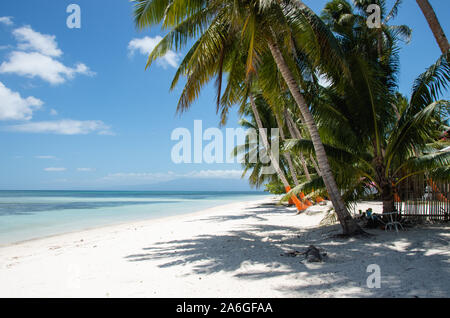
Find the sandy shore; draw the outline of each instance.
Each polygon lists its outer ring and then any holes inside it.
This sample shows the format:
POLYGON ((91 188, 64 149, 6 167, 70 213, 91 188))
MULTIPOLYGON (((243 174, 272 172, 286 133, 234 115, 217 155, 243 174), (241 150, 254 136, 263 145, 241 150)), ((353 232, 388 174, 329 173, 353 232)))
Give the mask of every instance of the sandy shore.
MULTIPOLYGON (((294 209, 272 205, 269 199, 257 201, 234 203, 187 215, 100 228, 29 241, 0 248, 0 297, 450 297, 450 226, 437 225, 411 229, 398 233, 373 230, 374 237, 348 240, 333 238, 340 230, 338 225, 318 227, 327 207, 313 206, 308 213, 297 216, 294 209), (302 251, 312 244, 323 249, 329 254, 323 263, 308 263, 301 257, 290 257, 281 255, 292 250, 302 251), (367 288, 367 267, 370 263, 379 265, 381 272, 381 288, 367 288)), ((361 204, 357 209, 365 209, 370 206, 377 212, 382 208, 379 204, 361 204)))

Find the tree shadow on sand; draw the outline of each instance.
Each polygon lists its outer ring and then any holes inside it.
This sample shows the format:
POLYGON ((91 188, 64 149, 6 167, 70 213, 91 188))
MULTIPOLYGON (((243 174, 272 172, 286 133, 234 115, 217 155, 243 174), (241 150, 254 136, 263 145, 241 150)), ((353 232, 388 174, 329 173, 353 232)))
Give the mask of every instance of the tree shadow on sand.
POLYGON ((272 208, 262 207, 247 208, 243 215, 215 216, 205 220, 225 222, 242 218, 249 221, 246 228, 217 235, 202 235, 183 240, 163 241, 142 248, 143 253, 125 256, 129 262, 158 261, 161 268, 190 264, 193 271, 188 274, 206 275, 224 271, 230 273, 239 280, 256 280, 283 277, 284 284, 271 284, 271 288, 288 297, 329 295, 359 297, 448 297, 450 288, 449 243, 448 228, 441 226, 429 227, 419 240, 414 236, 420 231, 414 229, 401 233, 378 231, 371 231, 376 235, 368 238, 348 239, 331 238, 332 234, 340 233, 339 225, 308 229, 286 226, 251 223, 255 220, 265 221, 264 215, 276 213, 293 213, 291 209, 278 206, 272 208), (329 254, 324 262, 311 264, 306 262, 303 257, 289 257, 283 255, 290 250, 302 251, 312 244, 323 249, 329 254), (381 269, 381 288, 368 289, 367 284, 368 273, 367 266, 371 264, 379 264, 381 269), (438 248, 437 252, 429 251, 438 248))

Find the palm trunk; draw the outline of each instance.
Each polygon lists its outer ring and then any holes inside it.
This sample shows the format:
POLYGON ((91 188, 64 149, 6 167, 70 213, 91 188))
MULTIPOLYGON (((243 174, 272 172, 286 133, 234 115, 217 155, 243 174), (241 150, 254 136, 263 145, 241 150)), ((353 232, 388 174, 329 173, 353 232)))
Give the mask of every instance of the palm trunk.
MULTIPOLYGON (((300 131, 292 118, 292 117, 289 112, 286 111, 286 117, 288 121, 291 125, 290 128, 292 128, 291 135, 295 138, 300 140, 303 139, 302 135, 300 131)), ((308 181, 312 180, 311 179, 305 160, 302 153, 300 155, 302 162, 303 167, 308 181)), ((312 154, 310 156, 310 160, 312 161, 314 168, 319 176, 321 176, 321 172, 312 154)))
POLYGON ((274 157, 269 144, 267 135, 261 120, 258 110, 254 101, 254 97, 250 94, 250 102, 253 114, 255 118, 258 128, 264 147, 266 150, 268 154, 272 164, 279 178, 282 182, 285 187, 288 187, 289 185, 288 181, 284 173, 280 167, 279 164, 278 159, 277 161, 274 157))
MULTIPOLYGON (((285 110, 285 114, 288 124, 288 126, 291 136, 296 139, 301 140, 302 138, 300 131, 299 131, 294 122, 291 116, 287 110, 285 110)), ((303 154, 301 152, 300 155, 300 159, 307 181, 311 181, 311 177, 308 169, 306 161, 303 154)))
MULTIPOLYGON (((298 186, 299 184, 298 177, 297 179, 297 174, 294 167, 290 153, 285 153, 284 156, 285 157, 287 162, 288 162, 289 169, 294 181, 295 186, 298 186)), ((274 113, 279 128, 281 140, 284 141, 286 140, 283 129, 283 126, 281 121, 277 113, 275 111, 274 113)))
POLYGON ((443 54, 445 54, 450 50, 450 46, 447 38, 432 7, 428 0, 416 0, 426 19, 430 27, 439 46, 443 54))
POLYGON ((392 185, 393 184, 388 182, 383 185, 382 190, 382 195, 383 213, 391 213, 395 211, 394 197, 394 193, 392 185))
MULTIPOLYGON (((288 162, 288 164, 296 186, 299 186, 299 182, 297 178, 297 176, 294 165, 293 164, 292 159, 289 153, 285 153, 285 156, 288 162)), ((277 113, 275 113, 275 115, 280 131, 280 135, 282 140, 284 141, 285 137, 283 129, 283 125, 277 113)), ((311 180, 303 154, 300 154, 300 158, 306 175, 307 180, 309 181, 311 180)), ((299 196, 301 200, 303 200, 307 206, 312 206, 313 204, 310 200, 306 199, 304 193, 302 192, 299 196)), ((289 127, 289 123, 288 121, 288 125, 289 127)))
MULTIPOLYGON (((283 184, 287 192, 289 192, 291 188, 287 179, 279 164, 278 160, 273 156, 266 132, 264 129, 258 110, 254 101, 254 98, 252 94, 250 94, 250 102, 251 106, 261 137, 264 146, 269 155, 272 164, 279 178, 283 184)), ((292 198, 299 212, 307 209, 308 207, 299 201, 299 199, 294 195, 292 198)))
MULTIPOLYGON (((285 153, 284 156, 285 157, 289 167, 290 172, 292 176, 295 186, 299 186, 299 182, 298 179, 292 159, 289 153, 285 153)), ((282 139, 283 141, 283 138, 282 139)))
POLYGON ((268 45, 272 55, 294 99, 299 107, 312 140, 322 175, 323 180, 342 228, 343 228, 343 235, 352 235, 359 234, 363 232, 359 226, 348 211, 345 205, 330 168, 328 160, 326 155, 325 150, 320 138, 317 127, 303 95, 300 93, 298 85, 294 77, 284 59, 278 45, 270 36, 268 40, 268 45))
POLYGON ((378 156, 375 160, 375 169, 377 182, 381 190, 381 198, 383 206, 383 213, 391 213, 395 211, 394 198, 394 190, 393 183, 386 175, 386 166, 384 165, 382 157, 378 156))
POLYGON ((312 154, 310 156, 310 160, 311 160, 316 171, 319 176, 322 176, 320 169, 318 166, 318 165, 312 154))

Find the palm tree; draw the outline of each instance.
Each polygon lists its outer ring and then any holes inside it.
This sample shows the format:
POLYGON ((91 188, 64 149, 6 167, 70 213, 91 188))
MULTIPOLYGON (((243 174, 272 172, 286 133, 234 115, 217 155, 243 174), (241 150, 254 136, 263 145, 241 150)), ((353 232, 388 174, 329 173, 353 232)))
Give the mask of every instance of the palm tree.
MULTIPOLYGON (((253 114, 265 149, 269 156, 271 160, 271 165, 275 170, 279 178, 283 184, 288 193, 291 189, 289 182, 281 168, 278 159, 274 157, 273 152, 269 143, 266 131, 259 115, 258 109, 256 105, 255 98, 251 92, 250 95, 250 103, 253 114)), ((308 207, 301 203, 296 196, 291 196, 296 205, 299 212, 304 210, 308 207)), ((289 168, 293 169, 292 163, 289 156, 285 159, 287 159, 289 164, 289 168)), ((295 171, 291 169, 292 176, 296 178, 295 171)), ((297 183, 298 186, 298 180, 297 183)))
MULTIPOLYGON (((339 172, 339 187, 345 190, 344 199, 349 202, 358 198, 375 186, 382 198, 384 212, 394 212, 394 191, 396 186, 411 176, 426 173, 442 179, 448 171, 450 160, 450 153, 443 153, 431 148, 428 144, 441 134, 445 115, 448 119, 448 101, 440 101, 439 97, 442 91, 448 87, 450 79, 450 69, 447 58, 448 54, 443 55, 440 59, 415 81, 410 102, 397 93, 398 55, 397 43, 401 36, 409 34, 405 26, 397 27, 383 26, 383 40, 381 48, 374 44, 379 43, 379 31, 367 28, 365 22, 365 10, 361 10, 361 15, 354 12, 350 4, 344 0, 333 0, 325 7, 323 19, 338 36, 347 63, 352 65, 350 77, 343 77, 333 72, 327 72, 331 84, 328 88, 323 88, 312 103, 314 113, 318 119, 319 128, 334 170, 339 172)), ((295 143, 298 150, 312 152, 312 145, 307 139, 300 142, 290 142, 286 145, 291 148, 295 143)), ((317 188, 317 180, 312 180, 309 184, 305 184, 292 192, 307 191, 313 185, 317 188)))
POLYGON ((294 73, 289 66, 293 61, 292 55, 282 51, 281 43, 296 42, 297 47, 303 47, 309 57, 317 65, 326 64, 330 67, 343 67, 333 35, 313 12, 306 7, 299 8, 290 1, 221 1, 217 0, 207 1, 176 1, 137 0, 135 9, 136 25, 141 28, 160 23, 171 30, 155 48, 149 57, 148 67, 156 58, 165 55, 169 49, 179 49, 187 44, 189 39, 196 38, 195 42, 181 63, 172 84, 173 89, 181 75, 187 75, 187 82, 182 92, 178 106, 179 112, 188 109, 193 101, 197 98, 202 86, 216 76, 218 84, 218 100, 221 100, 220 93, 223 71, 228 72, 228 82, 224 94, 227 100, 221 112, 227 113, 227 107, 245 94, 243 83, 248 83, 249 77, 256 75, 261 57, 265 55, 268 49, 280 72, 301 113, 312 140, 323 180, 345 235, 355 235, 363 232, 348 212, 334 178, 316 124, 298 84, 294 73), (245 62, 245 69, 242 69, 243 56, 242 51, 246 51, 245 62))
MULTIPOLYGON (((273 157, 271 149, 260 117, 258 109, 256 105, 256 100, 253 94, 251 92, 250 97, 250 101, 252 112, 258 127, 265 147, 269 153, 271 157, 272 165, 276 171, 285 188, 286 192, 289 192, 291 189, 290 185, 287 179, 282 172, 277 159, 273 157)), ((282 157, 285 157, 291 177, 294 182, 295 186, 300 186, 298 179, 296 171, 291 156, 289 152, 284 152, 282 157)), ((286 139, 283 129, 284 129, 282 122, 278 113, 278 109, 273 105, 269 104, 272 110, 271 116, 275 118, 281 139, 283 141, 287 140, 286 139)), ((308 200, 304 200, 304 195, 303 193, 300 193, 300 197, 305 203, 300 202, 296 196, 292 196, 292 199, 300 213, 305 210, 313 204, 308 200)), ((260 104, 268 104, 264 97, 260 94, 258 99, 260 104)), ((310 178, 309 174, 306 178, 310 178)))
POLYGON ((447 53, 450 49, 450 45, 443 29, 436 15, 436 14, 428 0, 416 0, 428 23, 441 50, 443 54, 447 53))
MULTIPOLYGON (((394 196, 398 187, 409 178, 420 175, 425 175, 429 180, 450 182, 450 151, 441 151, 442 145, 434 141, 447 129, 446 122, 448 122, 450 110, 450 102, 446 100, 438 100, 441 90, 449 85, 450 70, 446 57, 441 57, 438 62, 430 67, 427 71, 417 78, 414 84, 412 97, 409 101, 398 93, 396 100, 396 106, 399 111, 400 117, 391 117, 384 120, 383 155, 382 159, 377 159, 374 152, 351 141, 356 139, 360 124, 358 118, 353 118, 348 111, 351 106, 342 96, 341 103, 336 103, 337 96, 331 91, 324 92, 327 98, 333 99, 333 105, 324 103, 320 107, 331 109, 337 114, 333 128, 320 122, 322 133, 329 136, 328 142, 325 146, 334 169, 339 172, 339 186, 345 190, 344 198, 348 204, 361 199, 377 190, 383 202, 383 212, 390 212, 395 211, 394 196), (343 144, 340 136, 334 134, 335 129, 339 129, 349 142, 343 144), (353 132, 352 127, 358 128, 353 132)), ((308 153, 314 151, 311 142, 307 140, 297 141, 290 140, 286 145, 287 149, 294 149, 308 153)), ((316 177, 311 181, 293 189, 292 194, 320 188, 320 180, 316 177)))
POLYGON ((302 114, 305 124, 308 129, 314 148, 317 157, 323 180, 326 186, 328 194, 332 202, 338 218, 342 225, 344 234, 351 234, 360 232, 359 226, 353 220, 345 205, 338 187, 332 173, 324 147, 321 141, 319 133, 316 124, 303 95, 300 91, 296 80, 290 69, 288 64, 285 60, 277 42, 274 37, 268 37, 268 45, 277 66, 302 114))
MULTIPOLYGON (((286 159, 288 163, 290 172, 292 177, 294 181, 295 186, 299 186, 299 183, 296 170, 294 166, 293 161, 289 152, 283 154, 283 155, 286 159)), ((276 112, 275 115, 280 134, 281 141, 285 141, 286 137, 283 130, 284 126, 278 114, 276 112)))
MULTIPOLYGON (((383 23, 380 36, 380 30, 370 28, 366 25, 367 15, 365 8, 369 4, 368 0, 355 0, 355 10, 346 0, 333 0, 327 4, 324 10, 323 18, 332 30, 338 34, 347 62, 352 65, 349 80, 331 72, 327 74, 333 83, 327 93, 332 108, 341 110, 340 115, 349 116, 349 111, 353 120, 347 122, 353 134, 344 129, 336 132, 336 125, 332 133, 344 140, 347 148, 360 149, 365 153, 367 148, 372 150, 374 167, 378 182, 385 197, 390 197, 392 190, 392 184, 388 179, 388 173, 389 169, 385 162, 387 147, 384 139, 390 127, 385 124, 390 123, 396 118, 392 105, 397 88, 396 76, 398 71, 398 55, 397 42, 402 39, 408 39, 411 32, 407 26, 389 26, 383 23)), ((379 0, 375 3, 380 4, 382 19, 387 20, 393 15, 392 10, 388 15, 384 1, 379 0)), ((393 210, 393 201, 391 205, 385 207, 384 210, 393 210)), ((329 125, 337 124, 338 119, 329 125)))
MULTIPOLYGON (((248 103, 241 106, 240 113, 244 117, 240 119, 239 123, 243 128, 253 130, 254 136, 247 135, 244 144, 236 146, 232 154, 235 157, 239 157, 244 169, 242 176, 243 178, 249 173, 248 179, 251 186, 260 187, 266 182, 279 182, 283 179, 288 179, 288 176, 283 158, 280 159, 279 164, 281 172, 270 174, 265 171, 263 173, 264 162, 268 162, 269 153, 266 147, 271 148, 272 144, 271 128, 276 128, 277 125, 269 109, 262 104, 260 97, 254 101, 253 106, 248 103), (266 132, 259 127, 264 127, 268 130, 265 134, 266 140, 261 144, 256 140, 262 140, 261 132, 266 132), (278 177, 281 173, 282 178, 278 177)), ((289 180, 286 181, 290 184, 289 180)))

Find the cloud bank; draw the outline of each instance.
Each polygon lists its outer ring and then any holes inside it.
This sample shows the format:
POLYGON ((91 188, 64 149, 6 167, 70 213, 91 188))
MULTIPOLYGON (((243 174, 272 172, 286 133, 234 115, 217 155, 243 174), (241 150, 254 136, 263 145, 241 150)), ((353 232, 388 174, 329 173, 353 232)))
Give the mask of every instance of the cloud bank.
POLYGON ((66 119, 67 120, 51 121, 46 121, 27 123, 9 126, 7 130, 16 132, 31 133, 42 133, 66 135, 84 135, 92 133, 96 133, 100 135, 113 135, 111 128, 101 121, 95 120, 82 121, 66 119))

